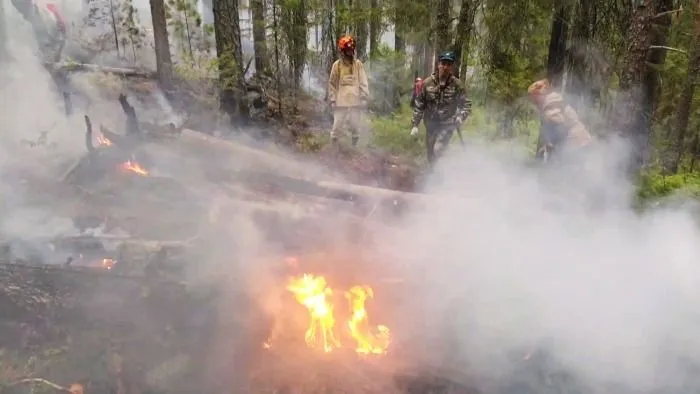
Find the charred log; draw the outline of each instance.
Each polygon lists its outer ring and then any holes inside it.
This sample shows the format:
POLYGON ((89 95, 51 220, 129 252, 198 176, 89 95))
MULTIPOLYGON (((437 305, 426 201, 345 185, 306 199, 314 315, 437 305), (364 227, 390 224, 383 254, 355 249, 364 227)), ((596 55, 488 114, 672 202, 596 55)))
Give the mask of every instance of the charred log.
POLYGON ((93 144, 93 130, 91 121, 88 115, 84 115, 85 125, 86 125, 85 142, 86 148, 89 153, 93 153, 96 150, 93 144))
POLYGON ((119 98, 119 102, 127 118, 127 126, 126 135, 137 135, 141 134, 138 121, 134 107, 128 103, 127 98, 124 94, 120 94, 119 98))

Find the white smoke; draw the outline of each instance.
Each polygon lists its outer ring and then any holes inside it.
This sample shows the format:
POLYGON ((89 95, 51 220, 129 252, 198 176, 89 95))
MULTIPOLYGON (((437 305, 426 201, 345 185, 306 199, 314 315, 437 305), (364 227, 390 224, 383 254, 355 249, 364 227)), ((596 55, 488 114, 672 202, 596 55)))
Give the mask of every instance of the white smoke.
POLYGON ((546 341, 551 344, 560 369, 566 370, 595 393, 613 387, 646 391, 680 385, 683 373, 679 358, 700 362, 700 342, 692 338, 697 326, 696 310, 700 304, 700 232, 690 210, 666 209, 639 215, 631 209, 634 186, 617 170, 627 154, 621 143, 602 144, 589 154, 587 166, 574 166, 547 171, 528 167, 494 147, 472 143, 464 152, 456 149, 440 164, 429 187, 430 194, 458 194, 464 198, 460 203, 441 203, 410 215, 398 232, 389 237, 383 246, 401 263, 404 274, 421 288, 413 303, 423 315, 412 317, 429 322, 430 332, 456 331, 459 343, 451 352, 460 354, 465 372, 479 382, 500 381, 500 387, 513 377, 511 372, 529 362, 528 355, 546 341))

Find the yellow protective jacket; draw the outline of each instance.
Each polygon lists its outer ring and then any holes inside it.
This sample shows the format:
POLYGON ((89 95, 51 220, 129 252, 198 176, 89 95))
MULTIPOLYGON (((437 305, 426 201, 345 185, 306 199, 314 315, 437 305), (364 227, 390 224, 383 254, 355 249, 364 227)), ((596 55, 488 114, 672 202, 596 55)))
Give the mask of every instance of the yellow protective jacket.
POLYGON ((354 58, 351 62, 343 59, 339 59, 333 63, 330 74, 328 84, 328 98, 330 102, 334 102, 336 107, 358 107, 364 105, 369 98, 369 91, 368 78, 362 62, 354 58))

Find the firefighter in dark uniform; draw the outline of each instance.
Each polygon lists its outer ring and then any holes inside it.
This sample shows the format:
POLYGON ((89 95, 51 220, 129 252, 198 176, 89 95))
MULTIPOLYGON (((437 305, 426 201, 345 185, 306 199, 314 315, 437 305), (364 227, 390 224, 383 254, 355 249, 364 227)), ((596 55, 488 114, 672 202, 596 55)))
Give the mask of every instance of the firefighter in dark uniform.
POLYGON ((423 119, 426 129, 426 140, 427 158, 430 164, 434 163, 436 159, 447 147, 454 132, 467 118, 471 112, 471 102, 466 96, 465 88, 462 83, 454 74, 453 68, 457 57, 453 51, 445 51, 439 57, 438 71, 424 80, 420 92, 415 98, 415 105, 413 111, 411 136, 416 137, 418 133, 418 126, 423 119))

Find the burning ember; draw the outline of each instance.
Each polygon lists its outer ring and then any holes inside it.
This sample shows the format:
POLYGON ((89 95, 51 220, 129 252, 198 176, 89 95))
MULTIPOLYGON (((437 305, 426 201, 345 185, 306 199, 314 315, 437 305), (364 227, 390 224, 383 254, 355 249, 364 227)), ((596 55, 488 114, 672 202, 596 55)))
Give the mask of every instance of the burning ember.
POLYGON ((99 136, 98 134, 97 141, 98 145, 103 146, 111 146, 112 144, 112 142, 107 138, 104 135, 100 134, 99 136))
POLYGON ((130 171, 135 173, 141 175, 145 176, 148 175, 148 171, 141 166, 138 162, 130 160, 128 160, 120 165, 120 168, 125 171, 130 171))
POLYGON ((102 267, 107 270, 111 270, 114 266, 116 262, 115 260, 107 258, 106 258, 102 260, 102 267))
MULTIPOLYGON (((300 276, 290 278, 286 287, 294 296, 297 302, 306 307, 310 316, 310 321, 305 333, 305 343, 312 348, 321 348, 327 353, 343 346, 337 335, 334 304, 332 299, 333 291, 327 284, 326 279, 322 276, 315 276, 311 274, 304 274, 300 276)), ((367 286, 354 286, 344 294, 349 302, 350 316, 346 324, 344 334, 355 341, 355 351, 362 355, 372 354, 381 355, 387 352, 390 341, 390 332, 388 327, 380 325, 372 329, 369 324, 368 314, 365 308, 366 300, 373 297, 373 290, 367 286)), ((271 344, 269 340, 265 343, 264 348, 270 348, 271 344)))

